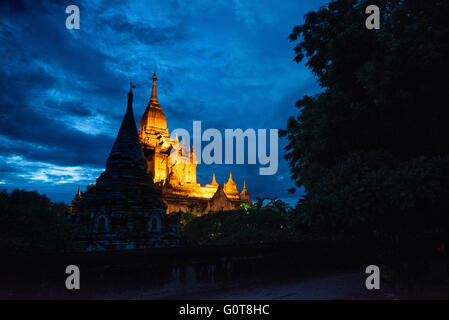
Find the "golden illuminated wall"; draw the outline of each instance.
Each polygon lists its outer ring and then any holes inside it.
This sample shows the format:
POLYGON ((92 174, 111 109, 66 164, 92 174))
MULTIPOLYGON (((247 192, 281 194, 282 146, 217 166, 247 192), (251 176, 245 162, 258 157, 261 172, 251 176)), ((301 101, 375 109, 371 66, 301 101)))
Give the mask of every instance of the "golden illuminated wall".
POLYGON ((180 146, 178 141, 163 136, 155 132, 153 127, 151 131, 141 127, 139 134, 141 142, 147 161, 148 172, 152 174, 155 183, 170 183, 174 185, 181 185, 190 184, 197 185, 197 179, 196 172, 197 162, 195 153, 180 146), (175 154, 170 156, 171 150, 177 150, 175 154))
POLYGON ((154 156, 154 166, 152 169, 153 176, 154 178, 154 182, 165 181, 167 178, 168 174, 167 159, 167 155, 156 152, 154 156))

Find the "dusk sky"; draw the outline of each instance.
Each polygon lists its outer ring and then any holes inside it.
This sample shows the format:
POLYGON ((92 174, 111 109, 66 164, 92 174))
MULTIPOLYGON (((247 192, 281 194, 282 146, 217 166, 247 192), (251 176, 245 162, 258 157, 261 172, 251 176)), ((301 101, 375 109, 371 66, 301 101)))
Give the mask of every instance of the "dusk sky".
MULTIPOLYGON (((304 14, 317 9, 328 1, 241 0, 197 1, 89 1, 54 2, 41 1, 2 1, 0 5, 0 45, 1 49, 0 80, 0 188, 34 190, 44 193, 54 201, 71 202, 80 183, 83 189, 102 173, 125 111, 130 79, 134 84, 134 115, 138 123, 149 100, 151 89, 151 78, 156 64, 158 81, 158 97, 167 119, 169 129, 183 128, 192 132, 192 120, 202 120, 202 129, 215 128, 224 133, 225 128, 281 129, 286 127, 287 119, 296 113, 295 102, 303 96, 317 93, 320 89, 313 75, 304 65, 293 62, 294 52, 288 36, 294 26, 302 23, 304 14), (80 30, 67 30, 65 7, 72 4, 80 7, 80 30)), ((214 171, 219 184, 227 181, 230 169, 240 191, 245 180, 252 197, 276 196, 292 203, 302 193, 288 194, 287 189, 294 187, 284 155, 285 138, 279 141, 279 171, 273 176, 259 176, 259 165, 198 165, 198 182, 202 185, 210 182, 214 171)))

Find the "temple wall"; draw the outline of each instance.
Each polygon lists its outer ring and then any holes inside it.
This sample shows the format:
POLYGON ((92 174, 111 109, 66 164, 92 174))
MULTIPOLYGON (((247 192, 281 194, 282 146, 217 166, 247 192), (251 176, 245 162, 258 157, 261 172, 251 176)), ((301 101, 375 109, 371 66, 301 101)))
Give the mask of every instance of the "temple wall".
POLYGON ((86 231, 79 240, 82 248, 88 251, 122 250, 135 249, 167 247, 178 246, 180 242, 179 221, 179 215, 166 215, 162 209, 151 209, 145 212, 138 212, 129 207, 126 211, 120 210, 115 210, 111 212, 106 212, 103 208, 91 207, 87 210, 81 210, 76 216, 72 216, 73 221, 82 224, 86 229, 86 231))
POLYGON ((127 298, 132 299, 165 297, 188 298, 192 290, 227 285, 233 286, 242 281, 265 281, 288 276, 301 276, 330 271, 347 267, 360 269, 370 263, 370 247, 365 244, 348 246, 347 244, 307 243, 299 244, 285 243, 278 243, 270 245, 246 245, 213 247, 191 248, 187 247, 134 250, 111 252, 66 253, 54 255, 26 255, 11 257, 3 256, 0 272, 5 276, 0 291, 0 296, 11 299, 18 298, 82 299, 93 298, 127 298), (64 285, 67 276, 64 272, 65 268, 72 263, 80 267, 82 290, 67 290, 64 285))
POLYGON ((159 153, 155 153, 154 160, 154 182, 163 181, 167 179, 168 173, 168 169, 167 164, 168 156, 164 154, 159 153))
POLYGON ((162 198, 167 207, 166 213, 180 212, 188 212, 192 213, 196 215, 201 215, 213 212, 239 209, 242 201, 232 201, 228 199, 224 198, 218 198, 213 200, 209 199, 187 198, 179 198, 167 196, 162 198))
POLYGON ((202 215, 208 212, 208 200, 202 199, 189 199, 163 198, 164 202, 167 206, 166 214, 177 212, 184 212, 184 213, 188 212, 192 213, 196 215, 202 215))

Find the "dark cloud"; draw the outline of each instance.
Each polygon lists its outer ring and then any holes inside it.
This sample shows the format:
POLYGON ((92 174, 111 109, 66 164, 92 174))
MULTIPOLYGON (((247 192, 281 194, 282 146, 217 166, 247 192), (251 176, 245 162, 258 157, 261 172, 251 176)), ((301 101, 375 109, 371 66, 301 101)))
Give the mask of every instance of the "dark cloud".
POLYGON ((44 10, 46 1, 36 0, 3 0, 0 4, 0 9, 3 14, 13 15, 14 14, 22 14, 26 12, 35 12, 39 10, 44 10))
MULTIPOLYGON (((217 2, 191 1, 187 4, 179 1, 78 1, 81 12, 81 30, 69 30, 65 29, 65 8, 71 1, 0 1, 0 48, 3 54, 0 69, 0 186, 34 188, 58 200, 70 201, 78 183, 87 184, 95 169, 103 168, 123 116, 126 105, 126 91, 130 80, 136 83, 134 109, 137 123, 148 102, 153 68, 157 64, 159 100, 167 117, 169 129, 184 128, 192 131, 192 120, 202 120, 203 130, 213 127, 222 131, 227 128, 283 128, 288 117, 296 113, 294 102, 305 94, 314 94, 318 89, 316 83, 304 66, 292 63, 293 47, 286 38, 293 26, 299 24, 305 13, 322 5, 326 0, 313 0, 307 2, 266 0, 254 2, 217 2), (63 168, 82 167, 81 171, 65 173, 63 168)), ((288 199, 287 189, 292 187, 287 164, 282 157, 282 149, 286 142, 281 140, 279 148, 279 172, 273 176, 259 176, 259 165, 199 165, 197 178, 201 184, 209 183, 214 171, 220 184, 226 181, 231 170, 240 190, 245 179, 252 196, 277 196, 288 199)))
POLYGON ((8 138, 11 142, 7 149, 0 147, 0 151, 23 155, 32 160, 47 161, 62 165, 103 165, 105 156, 109 151, 113 142, 111 137, 106 135, 90 135, 70 127, 66 122, 53 120, 51 113, 44 114, 35 109, 33 105, 26 101, 23 92, 32 87, 35 91, 36 87, 44 89, 52 83, 50 75, 41 74, 38 82, 36 74, 31 74, 24 77, 17 78, 13 76, 0 76, 0 86, 4 89, 4 93, 0 96, 0 135, 8 138), (91 150, 98 150, 98 153, 92 153, 91 150))
POLYGON ((46 106, 54 112, 67 115, 74 115, 82 117, 87 117, 92 115, 93 113, 93 108, 89 106, 88 106, 81 102, 69 101, 64 101, 60 102, 56 101, 47 101, 46 106))
POLYGON ((121 35, 122 36, 125 34, 130 38, 136 41, 147 43, 153 45, 168 42, 179 41, 183 39, 183 34, 179 32, 177 28, 173 27, 153 27, 146 25, 142 23, 131 23, 121 18, 117 18, 113 19, 107 18, 109 19, 102 19, 102 23, 107 25, 111 28, 113 32, 121 35))

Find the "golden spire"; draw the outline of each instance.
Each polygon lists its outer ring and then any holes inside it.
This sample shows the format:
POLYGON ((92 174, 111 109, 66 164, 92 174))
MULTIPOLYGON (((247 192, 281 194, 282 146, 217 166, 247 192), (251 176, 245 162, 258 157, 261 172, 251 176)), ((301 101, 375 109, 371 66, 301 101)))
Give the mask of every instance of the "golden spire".
POLYGON ((216 182, 215 173, 213 173, 213 178, 211 184, 211 185, 218 186, 218 183, 216 182))
POLYGON ((150 103, 154 104, 158 104, 157 91, 157 84, 156 86, 157 77, 155 71, 152 78, 153 79, 152 90, 150 99, 150 103))
POLYGON ((141 140, 145 141, 148 136, 148 131, 153 132, 161 133, 165 136, 168 136, 167 121, 164 113, 161 106, 158 102, 156 81, 157 79, 156 73, 154 73, 153 78, 153 82, 151 95, 150 100, 142 117, 140 121, 139 130, 141 140))
POLYGON ((247 189, 246 187, 246 183, 244 180, 244 184, 243 189, 240 194, 241 198, 241 200, 242 200, 248 203, 251 203, 250 198, 250 194, 247 189))
POLYGON ((231 171, 230 174, 229 179, 227 183, 230 184, 228 183, 236 184, 233 180, 231 171))
POLYGON ((239 199, 240 197, 240 195, 237 189, 237 186, 232 177, 232 173, 230 171, 230 174, 228 182, 225 184, 224 191, 227 197, 231 199, 239 199))

